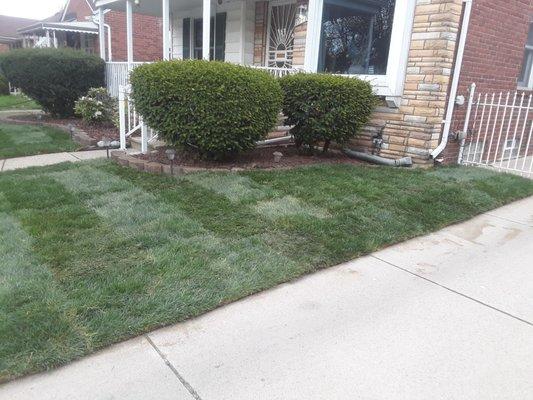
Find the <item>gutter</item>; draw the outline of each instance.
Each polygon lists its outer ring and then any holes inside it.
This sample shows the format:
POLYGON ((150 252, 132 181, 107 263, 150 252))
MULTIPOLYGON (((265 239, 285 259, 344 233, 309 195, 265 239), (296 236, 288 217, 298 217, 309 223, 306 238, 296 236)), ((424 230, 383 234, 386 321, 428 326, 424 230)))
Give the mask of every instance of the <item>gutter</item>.
POLYGON ((459 41, 455 64, 448 101, 447 110, 445 118, 443 131, 440 143, 429 155, 433 159, 440 155, 445 148, 447 144, 451 126, 459 81, 463 59, 465 46, 471 13, 472 5, 472 0, 463 0, 465 5, 459 41))

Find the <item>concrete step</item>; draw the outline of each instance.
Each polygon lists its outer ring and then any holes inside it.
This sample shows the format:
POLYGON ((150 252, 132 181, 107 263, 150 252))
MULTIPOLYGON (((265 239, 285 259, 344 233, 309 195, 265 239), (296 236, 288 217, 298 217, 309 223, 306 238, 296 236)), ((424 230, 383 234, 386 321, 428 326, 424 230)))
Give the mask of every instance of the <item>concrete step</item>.
MULTIPOLYGON (((134 137, 130 137, 130 145, 131 149, 139 151, 141 151, 142 145, 141 141, 141 137, 137 136, 132 136, 134 137)), ((166 146, 165 145, 164 141, 157 140, 148 143, 148 150, 154 150, 158 148, 166 146)))

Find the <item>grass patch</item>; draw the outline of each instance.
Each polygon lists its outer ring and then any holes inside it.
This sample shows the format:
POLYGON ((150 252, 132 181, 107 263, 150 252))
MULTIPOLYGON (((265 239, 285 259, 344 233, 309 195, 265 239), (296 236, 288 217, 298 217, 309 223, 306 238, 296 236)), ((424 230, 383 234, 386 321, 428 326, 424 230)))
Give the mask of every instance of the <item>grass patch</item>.
POLYGON ((57 366, 115 342, 198 315, 224 304, 316 270, 334 265, 391 244, 430 232, 525 196, 533 195, 533 182, 515 176, 485 172, 472 168, 445 168, 433 171, 393 169, 347 165, 316 166, 282 171, 251 171, 239 173, 202 173, 178 179, 144 174, 104 161, 93 161, 0 173, 0 381, 57 366))
POLYGON ((2 95, 0 98, 0 111, 15 110, 40 110, 41 108, 37 103, 27 97, 23 95, 2 95))
POLYGON ((6 124, 0 123, 0 143, 3 143, 0 147, 0 158, 8 158, 68 151, 74 151, 80 146, 72 141, 67 133, 55 128, 43 126, 26 125, 6 124))

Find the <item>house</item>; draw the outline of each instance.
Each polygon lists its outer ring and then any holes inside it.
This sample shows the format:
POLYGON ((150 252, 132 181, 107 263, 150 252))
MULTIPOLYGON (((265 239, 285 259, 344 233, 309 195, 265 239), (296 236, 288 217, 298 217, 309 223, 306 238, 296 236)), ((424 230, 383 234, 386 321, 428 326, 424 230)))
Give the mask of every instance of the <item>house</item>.
MULTIPOLYGON (((32 21, 17 29, 19 47, 67 47, 85 51, 90 54, 100 55, 98 17, 93 0, 66 0, 64 7, 60 12, 42 21, 32 21)), ((161 30, 161 21, 158 17, 135 14, 133 18, 135 44, 134 53, 137 60, 142 61, 153 61, 161 58, 162 49, 161 30)), ((110 62, 126 60, 126 51, 125 30, 126 19, 123 12, 107 10, 106 15, 106 21, 103 31, 103 39, 106 44, 103 58, 110 62)))
POLYGON ((22 40, 18 32, 18 29, 27 26, 36 22, 36 20, 0 15, 0 53, 5 52, 11 49, 17 48, 22 46, 22 40))
MULTIPOLYGON (((137 62, 133 49, 135 45, 133 15, 138 14, 162 18, 162 59, 214 59, 262 68, 278 76, 297 71, 324 72, 358 77, 370 81, 382 101, 360 138, 351 145, 370 149, 388 158, 411 156, 418 165, 456 159, 462 139, 455 131, 461 124, 459 116, 481 102, 455 101, 469 98, 469 85, 475 81, 482 90, 513 90, 531 88, 532 33, 528 34, 533 8, 531 0, 511 0, 504 3, 497 0, 466 0, 218 0, 97 0, 95 4, 102 22, 106 17, 107 10, 126 13, 127 63, 108 77, 108 81, 115 81, 117 76, 127 80, 127 72, 137 62)), ((514 113, 513 126, 519 126, 514 113)), ((100 40, 100 49, 106 45, 100 40)))

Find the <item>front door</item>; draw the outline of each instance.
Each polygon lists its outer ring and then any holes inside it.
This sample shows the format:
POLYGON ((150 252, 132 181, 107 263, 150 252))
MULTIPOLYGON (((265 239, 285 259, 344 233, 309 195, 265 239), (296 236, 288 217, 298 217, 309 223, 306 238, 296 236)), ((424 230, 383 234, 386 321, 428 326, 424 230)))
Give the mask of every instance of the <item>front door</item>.
POLYGON ((267 61, 267 66, 281 68, 292 68, 293 62, 294 43, 296 16, 296 12, 297 8, 295 3, 289 3, 287 4, 271 4, 268 21, 268 35, 266 55, 267 61))
MULTIPOLYGON (((196 19, 185 18, 183 21, 183 59, 202 59, 202 48, 203 22, 202 18, 194 18, 196 19)), ((210 60, 217 60, 224 61, 225 57, 226 27, 226 13, 217 13, 216 17, 211 17, 210 28, 210 60)))

